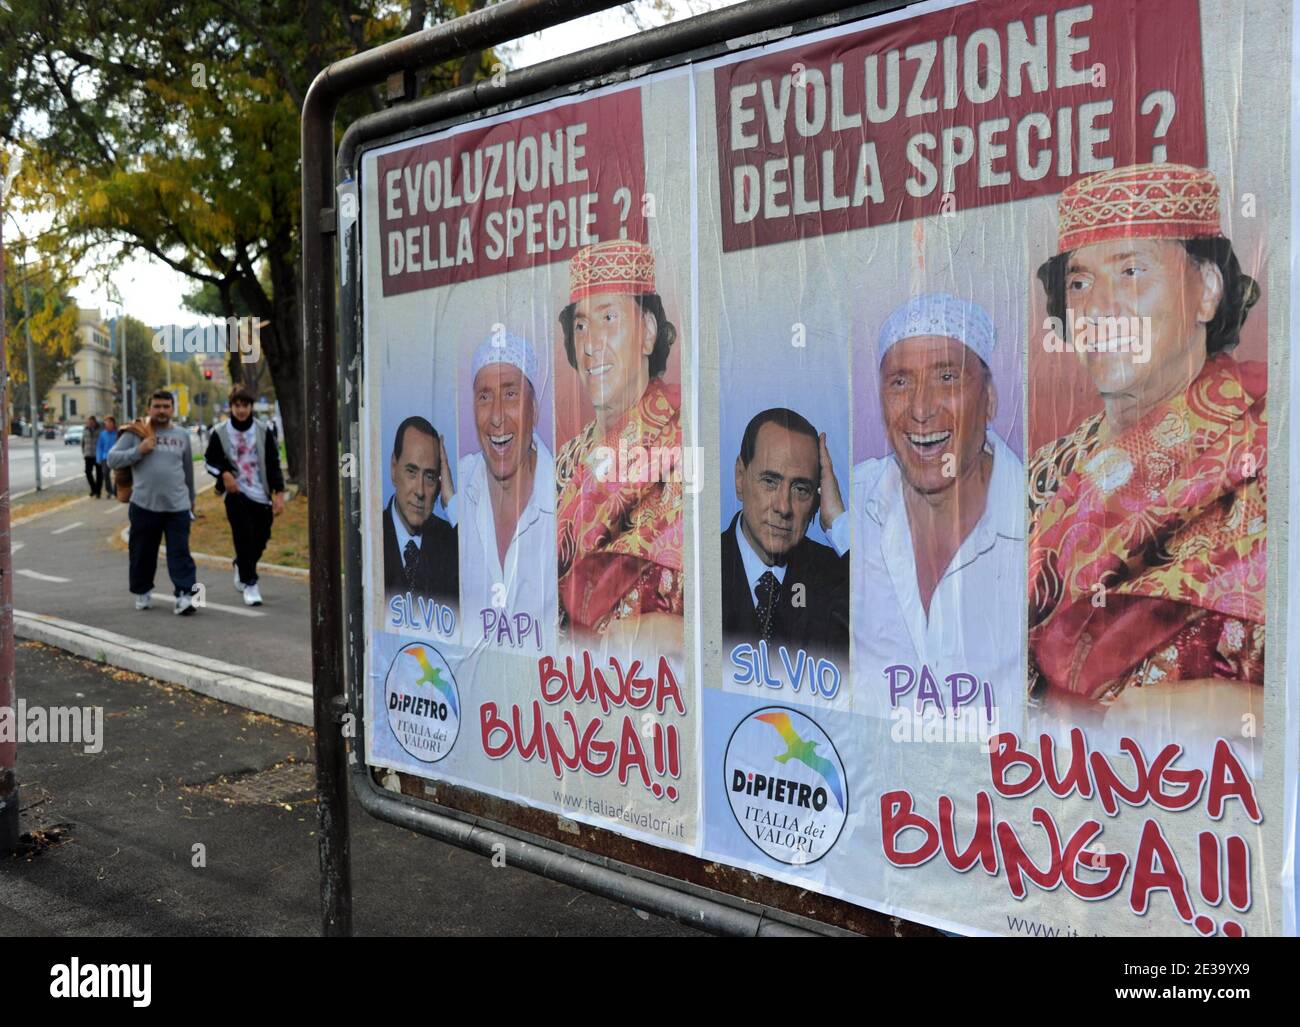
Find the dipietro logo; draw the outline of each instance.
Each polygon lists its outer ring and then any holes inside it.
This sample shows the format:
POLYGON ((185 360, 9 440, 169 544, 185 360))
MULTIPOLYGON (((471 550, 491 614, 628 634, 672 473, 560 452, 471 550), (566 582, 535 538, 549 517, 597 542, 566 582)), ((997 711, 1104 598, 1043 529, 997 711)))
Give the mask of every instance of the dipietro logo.
POLYGON ((438 650, 426 643, 412 643, 403 647, 394 659, 385 677, 385 700, 390 728, 404 749, 423 763, 436 763, 449 754, 458 735, 460 721, 459 696, 454 676, 449 665, 438 650))
POLYGON ((729 801, 738 823, 748 838, 769 857, 791 865, 802 865, 818 861, 834 846, 844 826, 848 811, 847 786, 843 765, 832 741, 812 719, 792 709, 773 708, 756 711, 739 724, 729 741, 724 764, 729 801))

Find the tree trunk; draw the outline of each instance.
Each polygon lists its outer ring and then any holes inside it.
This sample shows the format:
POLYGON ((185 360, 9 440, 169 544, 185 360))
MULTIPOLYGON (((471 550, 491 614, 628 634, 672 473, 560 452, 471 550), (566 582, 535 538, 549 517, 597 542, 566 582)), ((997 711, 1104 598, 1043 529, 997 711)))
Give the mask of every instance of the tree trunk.
POLYGON ((306 450, 303 377, 301 371, 301 356, 300 329, 295 325, 287 331, 283 323, 275 324, 269 338, 265 329, 262 337, 263 349, 276 391, 284 429, 283 440, 286 450, 287 476, 305 489, 303 474, 306 450))
MULTIPOLYGON (((282 247, 274 247, 268 257, 272 288, 273 314, 270 337, 263 337, 263 352, 274 383, 283 421, 288 475, 303 488, 306 450, 305 385, 302 362, 302 326, 299 310, 299 295, 298 264, 289 257, 290 249, 287 244, 282 247)), ((314 446, 324 440, 312 440, 314 446)))
MULTIPOLYGON (((220 283, 219 289, 222 311, 222 316, 228 326, 236 315, 230 282, 227 278, 220 283)), ((227 369, 232 385, 241 384, 243 380, 242 369, 239 352, 232 350, 227 355, 227 369)))

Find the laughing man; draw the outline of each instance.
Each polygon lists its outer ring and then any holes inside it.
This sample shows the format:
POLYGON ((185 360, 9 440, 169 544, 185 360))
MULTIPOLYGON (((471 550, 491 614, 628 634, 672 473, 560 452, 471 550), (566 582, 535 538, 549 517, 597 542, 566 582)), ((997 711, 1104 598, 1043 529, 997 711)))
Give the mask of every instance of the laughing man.
MULTIPOLYGON (((1024 475, 1022 463, 991 426, 998 402, 989 366, 995 340, 993 321, 980 305, 945 294, 927 294, 906 303, 888 316, 879 336, 879 398, 891 454, 858 464, 852 478, 854 584, 855 708, 882 716, 890 710, 891 667, 908 666, 919 682, 923 664, 948 696, 947 675, 960 672, 990 684, 994 704, 1000 691, 1017 701, 1024 673, 1021 619, 1016 604, 1024 574, 1024 475)), ((822 516, 838 552, 848 551, 849 523, 828 460, 824 457, 822 516)), ((918 683, 898 705, 915 705, 918 683)))
POLYGON ((530 342, 509 332, 487 337, 474 352, 471 367, 472 406, 479 451, 461 458, 458 467, 459 486, 447 512, 459 530, 462 549, 461 580, 468 618, 493 608, 510 621, 524 613, 541 628, 538 637, 547 648, 554 636, 557 615, 554 459, 536 429, 538 361, 530 342))

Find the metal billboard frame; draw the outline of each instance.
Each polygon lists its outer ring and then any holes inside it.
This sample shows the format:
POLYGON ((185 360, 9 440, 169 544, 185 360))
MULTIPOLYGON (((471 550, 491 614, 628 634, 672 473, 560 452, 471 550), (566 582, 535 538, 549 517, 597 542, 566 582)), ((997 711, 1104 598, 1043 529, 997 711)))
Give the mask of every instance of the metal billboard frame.
POLYGON ((333 441, 308 447, 313 685, 323 934, 351 934, 350 853, 347 794, 349 776, 363 810, 378 818, 558 881, 716 934, 932 934, 928 928, 740 870, 584 826, 558 827, 558 815, 466 788, 405 776, 399 796, 377 784, 365 762, 362 699, 365 657, 359 481, 353 474, 340 499, 341 457, 358 458, 361 300, 359 278, 359 211, 345 222, 339 217, 336 183, 356 183, 362 156, 370 149, 562 96, 575 94, 909 6, 910 0, 885 0, 847 5, 840 0, 755 0, 671 24, 504 75, 504 81, 478 81, 420 101, 411 98, 415 70, 619 5, 611 0, 509 0, 331 65, 320 73, 307 95, 302 114, 303 302, 307 429, 313 439, 333 441), (352 122, 334 150, 334 113, 342 96, 401 74, 405 101, 352 122), (335 242, 340 231, 350 273, 339 283, 341 350, 335 337, 335 242), (585 848, 556 837, 561 830, 578 835, 585 848))

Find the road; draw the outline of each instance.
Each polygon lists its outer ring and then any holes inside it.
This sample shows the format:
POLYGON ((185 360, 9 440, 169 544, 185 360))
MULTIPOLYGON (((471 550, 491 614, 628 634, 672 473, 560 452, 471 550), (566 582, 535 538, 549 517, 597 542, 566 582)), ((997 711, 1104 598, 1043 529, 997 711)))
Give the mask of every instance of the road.
POLYGON ((127 505, 114 501, 83 499, 13 527, 14 606, 21 611, 48 615, 109 630, 133 638, 296 679, 310 681, 309 593, 306 579, 264 573, 260 585, 266 603, 261 608, 245 608, 228 569, 199 564, 199 581, 206 586, 204 608, 187 617, 176 617, 171 610, 172 587, 166 575, 165 560, 161 553, 152 610, 136 611, 128 586, 127 551, 114 547, 113 540, 127 524, 127 505))
MULTIPOLYGON (((81 478, 84 474, 84 465, 79 446, 65 444, 61 438, 51 439, 42 438, 39 443, 42 466, 42 486, 48 486, 81 478), (51 461, 53 461, 53 473, 51 481, 51 461)), ((11 493, 15 498, 35 488, 35 460, 33 455, 31 439, 10 435, 8 439, 10 465, 9 472, 11 493)))

